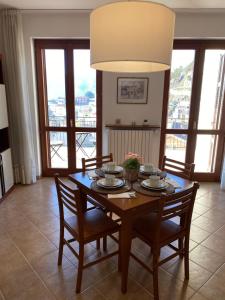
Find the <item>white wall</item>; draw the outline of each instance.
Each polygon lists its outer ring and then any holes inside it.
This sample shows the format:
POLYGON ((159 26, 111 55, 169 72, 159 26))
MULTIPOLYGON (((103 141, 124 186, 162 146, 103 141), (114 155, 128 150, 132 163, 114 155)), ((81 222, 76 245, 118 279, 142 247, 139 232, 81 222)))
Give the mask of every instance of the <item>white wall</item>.
MULTIPOLYGON (((65 12, 58 12, 40 11, 28 12, 24 11, 23 16, 23 23, 25 50, 27 59, 27 67, 29 82, 30 100, 32 105, 32 109, 35 121, 33 130, 37 139, 37 149, 39 146, 39 140, 37 110, 37 104, 34 66, 32 38, 89 38, 89 12, 77 12, 73 11, 65 12)), ((123 123, 131 123, 131 121, 136 121, 136 123, 142 123, 144 119, 148 119, 153 124, 160 124, 161 120, 164 73, 154 73, 149 75, 149 97, 147 105, 122 105, 116 103, 116 80, 119 74, 104 73, 103 78, 103 127, 105 123, 114 123, 116 118, 121 118, 123 123)), ((180 38, 225 38, 225 13, 188 13, 178 12, 176 20, 175 37, 180 38)), ((36 152, 37 160, 40 166, 39 151, 36 152)), ((106 136, 104 131, 104 141, 106 141, 106 136)), ((158 145, 160 135, 158 133, 158 145)), ((105 145, 104 146, 104 151, 107 152, 105 145)), ((136 76, 144 76, 142 74, 136 76)))

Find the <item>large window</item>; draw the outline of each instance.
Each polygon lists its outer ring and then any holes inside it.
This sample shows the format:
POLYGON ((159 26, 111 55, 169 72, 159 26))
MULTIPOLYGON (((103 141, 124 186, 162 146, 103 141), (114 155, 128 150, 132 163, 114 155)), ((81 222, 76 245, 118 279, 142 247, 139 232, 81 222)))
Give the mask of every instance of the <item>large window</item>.
POLYGON ((164 154, 171 158, 185 162, 195 162, 195 178, 201 180, 218 180, 220 176, 224 139, 225 120, 224 99, 224 72, 225 42, 221 41, 187 41, 182 40, 175 41, 172 56, 171 70, 166 72, 165 77, 164 99, 162 125, 161 148, 161 159, 164 154))
POLYGON ((66 174, 81 168, 81 159, 94 157, 101 154, 101 147, 102 143, 101 138, 101 94, 102 74, 90 68, 90 53, 88 40, 35 40, 36 62, 38 90, 40 125, 43 175, 50 175, 57 172, 62 174, 66 174))

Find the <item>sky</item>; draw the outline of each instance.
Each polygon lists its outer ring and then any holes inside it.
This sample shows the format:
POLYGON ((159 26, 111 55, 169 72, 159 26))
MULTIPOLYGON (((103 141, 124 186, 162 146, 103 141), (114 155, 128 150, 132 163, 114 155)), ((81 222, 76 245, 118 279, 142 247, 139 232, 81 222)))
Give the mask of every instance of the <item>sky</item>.
MULTIPOLYGON (((46 65, 47 77, 48 99, 55 99, 59 97, 65 98, 65 77, 64 54, 64 49, 49 49, 45 51, 46 65)), ((81 96, 82 92, 89 90, 95 91, 95 81, 96 71, 90 68, 90 50, 85 50, 74 50, 74 58, 75 80, 75 88, 76 96, 81 96)))

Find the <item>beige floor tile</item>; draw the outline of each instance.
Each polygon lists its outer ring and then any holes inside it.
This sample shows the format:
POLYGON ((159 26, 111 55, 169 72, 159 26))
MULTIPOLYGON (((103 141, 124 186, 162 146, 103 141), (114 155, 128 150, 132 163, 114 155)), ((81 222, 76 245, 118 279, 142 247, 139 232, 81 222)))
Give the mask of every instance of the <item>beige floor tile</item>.
POLYGON ((193 224, 191 226, 190 236, 191 240, 192 240, 197 243, 200 243, 207 238, 210 234, 210 233, 193 224))
POLYGON ((93 288, 90 288, 82 292, 83 293, 73 295, 70 299, 67 300, 102 300, 107 299, 103 296, 105 295, 100 294, 96 289, 92 287, 93 288))
POLYGON ((206 216, 199 216, 199 217, 195 219, 192 223, 194 225, 195 225, 208 232, 213 233, 216 231, 225 224, 225 219, 223 218, 215 218, 215 219, 204 217, 206 216))
POLYGON ((26 258, 30 261, 36 258, 39 258, 44 255, 51 252, 56 249, 55 245, 53 244, 44 237, 40 232, 36 232, 32 237, 32 238, 25 235, 27 234, 22 234, 22 233, 17 236, 13 236, 12 238, 15 243, 20 250, 22 251, 26 258))
MULTIPOLYGON (((65 256, 62 267, 58 269, 57 262, 57 252, 59 235, 58 202, 53 178, 43 178, 33 185, 27 186, 18 186, 0 206, 0 292, 0 299, 38 300, 43 299, 91 300, 116 299, 152 299, 152 276, 134 261, 130 260, 128 295, 123 295, 120 291, 120 275, 117 271, 117 258, 114 257, 84 271, 82 293, 76 296, 75 289, 77 258, 65 247, 64 254, 65 256), (98 291, 94 287, 98 285, 98 291)), ((218 183, 202 183, 197 195, 191 231, 190 252, 190 278, 189 283, 183 281, 183 265, 178 257, 164 264, 160 270, 160 299, 173 300, 181 300, 190 298, 194 300, 217 300, 224 299, 225 265, 225 243, 225 192, 221 191, 218 183), (212 272, 216 273, 205 282, 212 272), (204 284, 195 294, 196 289, 204 284)), ((135 239, 132 245, 133 251, 150 264, 151 260, 150 248, 139 240, 135 239)), ((87 261, 99 255, 94 243, 86 247, 85 256, 87 261)), ((166 257, 172 250, 165 246, 161 252, 161 258, 166 257)), ((108 250, 118 247, 108 239, 108 250)))
MULTIPOLYGON (((161 268, 159 268, 159 289, 160 299, 163 300, 187 299, 188 299, 194 294, 194 290, 190 287, 189 287, 187 282, 184 283, 178 279, 177 279, 169 273, 165 271, 161 268)), ((152 294, 153 294, 153 284, 152 275, 141 266, 135 261, 131 259, 130 266, 130 276, 136 280, 139 284, 143 286, 152 294)))
POLYGON ((223 239, 225 239, 225 225, 223 226, 216 231, 215 234, 216 235, 223 239))
POLYGON ((196 219, 200 216, 198 213, 193 212, 192 215, 192 221, 196 219))
POLYGON ((15 248, 13 244, 12 243, 12 247, 14 248, 8 249, 8 253, 3 253, 3 251, 1 251, 0 258, 0 284, 4 281, 7 276, 11 276, 11 274, 16 274, 21 270, 25 269, 26 270, 28 265, 27 264, 26 260, 24 259, 23 255, 21 255, 19 251, 15 248))
POLYGON ((55 250, 39 258, 30 261, 32 266, 42 279, 44 280, 58 273, 63 269, 70 267, 72 267, 72 263, 64 256, 63 255, 62 265, 60 266, 59 267, 57 263, 58 259, 58 250, 55 250))
MULTIPOLYGON (((55 295, 58 299, 71 299, 75 294, 75 290, 77 270, 75 266, 73 266, 65 269, 55 275, 51 277, 50 277, 45 281, 48 287, 55 295)), ((98 265, 97 269, 96 270, 96 266, 91 267, 85 270, 84 270, 83 274, 82 283, 82 291, 94 285, 101 279, 105 279, 103 278, 108 275, 109 268, 103 265, 108 263, 105 261, 98 265), (108 271, 104 274, 104 269, 108 271)))
POLYGON ((52 300, 56 299, 52 292, 49 291, 45 286, 45 285, 40 282, 36 284, 31 286, 28 288, 23 292, 14 296, 15 297, 9 298, 12 300, 48 300, 52 300))
POLYGON ((209 300, 209 299, 204 297, 204 296, 199 293, 195 293, 190 299, 191 300, 209 300))
POLYGON ((209 209, 205 214, 204 212, 203 216, 213 220, 213 221, 217 220, 224 221, 225 223, 224 219, 225 221, 225 209, 223 210, 224 209, 215 208, 211 208, 213 209, 209 209))
POLYGON ((198 214, 200 215, 204 213, 209 210, 209 207, 207 207, 203 205, 196 202, 194 206, 194 208, 193 212, 198 214))
POLYGON ((209 208, 211 208, 215 206, 215 198, 209 198, 208 199, 207 194, 203 194, 205 195, 201 195, 200 197, 197 197, 195 202, 197 203, 195 204, 199 204, 209 208))
POLYGON ((213 277, 200 288, 199 293, 208 299, 217 300, 224 300, 225 298, 225 289, 224 278, 214 275, 213 277))
POLYGON ((139 252, 145 256, 150 256, 151 254, 151 250, 149 246, 141 240, 138 238, 136 238, 132 240, 132 248, 139 252))
POLYGON ((201 245, 198 245, 197 247, 193 249, 190 253, 190 259, 194 262, 198 264, 209 271, 210 272, 214 272, 225 262, 225 258, 213 251, 201 245))
POLYGON ((202 245, 214 251, 219 254, 225 258, 225 238, 221 238, 221 237, 215 234, 213 234, 202 243, 202 245))
MULTIPOLYGON (((189 278, 188 285, 195 290, 198 290, 212 275, 213 274, 195 263, 191 261, 189 263, 189 278)), ((166 270, 170 273, 179 279, 183 281, 185 280, 184 269, 184 260, 177 262, 168 269, 166 270)))
POLYGON ((215 274, 224 279, 225 282, 225 264, 223 264, 216 272, 215 274))
POLYGON ((3 294, 1 290, 0 291, 0 298, 1 300, 5 300, 6 299, 3 294))
MULTIPOLYGON (((52 292, 56 297, 57 299, 64 300, 72 299, 72 298, 75 294, 76 274, 76 270, 75 266, 72 267, 64 269, 59 273, 53 276, 48 278, 45 282, 47 286, 52 292)), ((90 284, 90 280, 86 279, 85 281, 83 277, 83 281, 86 283, 82 285, 83 290, 89 286, 90 284)))
POLYGON ((96 289, 104 295, 106 299, 114 300, 127 299, 134 300, 138 298, 141 299, 153 299, 152 297, 149 293, 144 291, 135 281, 130 278, 129 277, 128 282, 127 293, 124 295, 122 294, 121 289, 121 278, 120 273, 117 272, 113 272, 112 274, 107 277, 102 281, 96 285, 95 286, 96 289))
MULTIPOLYGON (((193 250, 194 248, 198 246, 198 245, 199 244, 194 241, 190 239, 189 242, 189 251, 193 250)), ((176 241, 172 243, 175 247, 178 247, 178 241, 176 241)))
POLYGON ((29 266, 29 265, 25 264, 24 265, 17 268, 10 272, 4 276, 2 276, 0 283, 0 288, 6 299, 10 299, 25 292, 30 288, 33 286, 40 284, 40 280, 29 266))

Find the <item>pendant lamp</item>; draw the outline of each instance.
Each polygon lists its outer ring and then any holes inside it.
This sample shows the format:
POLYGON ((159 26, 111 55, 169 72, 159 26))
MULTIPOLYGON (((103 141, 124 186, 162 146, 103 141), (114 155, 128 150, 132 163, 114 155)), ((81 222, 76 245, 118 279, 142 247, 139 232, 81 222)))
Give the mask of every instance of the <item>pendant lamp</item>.
POLYGON ((129 1, 127 2, 116 2, 99 7, 92 12, 90 18, 90 37, 91 59, 91 67, 98 70, 113 72, 154 72, 166 70, 170 68, 171 56, 173 44, 173 39, 175 20, 175 13, 166 6, 156 3, 144 1, 129 1))

